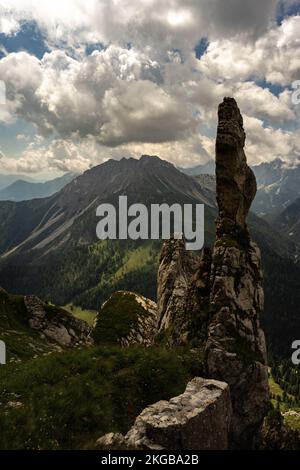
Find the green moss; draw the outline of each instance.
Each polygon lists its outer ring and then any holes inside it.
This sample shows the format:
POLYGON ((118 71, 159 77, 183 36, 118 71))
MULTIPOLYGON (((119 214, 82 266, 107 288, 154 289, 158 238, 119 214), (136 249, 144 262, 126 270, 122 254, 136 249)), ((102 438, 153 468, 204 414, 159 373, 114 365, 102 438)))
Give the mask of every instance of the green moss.
POLYGON ((293 430, 300 430, 300 414, 296 415, 285 415, 284 420, 285 424, 286 424, 293 430))
POLYGON ((97 344, 102 343, 111 343, 118 344, 122 338, 126 338, 132 329, 136 327, 138 322, 138 318, 149 314, 137 301, 134 294, 129 292, 115 292, 105 304, 99 313, 96 325, 93 334, 94 339, 97 344))

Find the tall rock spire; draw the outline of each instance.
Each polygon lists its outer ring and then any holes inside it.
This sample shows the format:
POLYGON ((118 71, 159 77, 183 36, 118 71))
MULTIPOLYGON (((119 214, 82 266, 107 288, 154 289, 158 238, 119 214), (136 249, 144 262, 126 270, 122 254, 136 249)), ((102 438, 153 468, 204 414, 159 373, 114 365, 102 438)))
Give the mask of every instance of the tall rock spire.
POLYGON ((230 445, 234 448, 249 448, 253 447, 269 405, 267 358, 265 339, 264 334, 260 326, 260 316, 264 307, 264 298, 260 251, 256 244, 252 241, 247 226, 246 219, 257 188, 254 174, 247 164, 244 148, 246 137, 243 126, 243 120, 236 102, 233 98, 225 98, 219 109, 219 122, 216 143, 216 164, 218 215, 216 222, 216 240, 212 251, 206 247, 199 257, 185 251, 183 240, 167 240, 162 251, 158 276, 158 303, 159 331, 164 333, 170 345, 188 345, 199 350, 205 350, 205 370, 207 378, 226 382, 230 388, 233 412, 230 430, 230 445))
POLYGON ((249 210, 256 193, 256 182, 254 174, 247 164, 244 148, 246 137, 243 126, 243 120, 235 99, 225 98, 219 109, 219 121, 216 145, 217 196, 219 211, 217 219, 216 241, 212 251, 204 249, 200 257, 185 252, 183 242, 178 240, 170 240, 165 243, 161 256, 158 277, 158 308, 160 332, 164 332, 170 345, 189 345, 205 352, 206 377, 228 383, 231 395, 233 412, 231 423, 230 440, 232 448, 251 448, 260 428, 269 406, 268 375, 265 337, 260 325, 260 317, 264 307, 264 294, 262 284, 261 258, 259 249, 251 239, 246 221, 249 210))
POLYGON ((224 98, 224 102, 219 105, 218 116, 219 120, 216 143, 216 167, 217 189, 217 199, 219 210, 219 215, 217 227, 217 235, 227 234, 234 236, 241 236, 242 232, 246 230, 246 219, 252 202, 256 194, 257 189, 256 180, 253 172, 247 164, 246 156, 244 150, 246 137, 243 126, 243 119, 236 102, 233 98, 224 98))
POLYGON ((256 193, 256 181, 252 170, 248 167, 244 151, 245 137, 242 118, 235 99, 225 98, 219 109, 219 121, 216 145, 217 198, 219 209, 216 240, 213 251, 210 281, 210 315, 206 348, 206 363, 208 376, 229 383, 233 408, 233 417, 231 427, 231 442, 233 447, 253 447, 253 437, 258 433, 269 404, 267 360, 265 337, 260 325, 260 316, 264 307, 264 296, 262 284, 261 256, 257 246, 251 239, 245 222, 252 202, 256 193))

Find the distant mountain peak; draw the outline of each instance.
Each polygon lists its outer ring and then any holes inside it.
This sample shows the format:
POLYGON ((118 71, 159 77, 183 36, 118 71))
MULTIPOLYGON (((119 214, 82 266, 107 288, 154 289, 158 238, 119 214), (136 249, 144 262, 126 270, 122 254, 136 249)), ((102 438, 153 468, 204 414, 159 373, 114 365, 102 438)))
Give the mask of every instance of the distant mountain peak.
POLYGON ((19 179, 13 182, 8 186, 0 190, 0 201, 13 201, 17 202, 35 199, 45 198, 51 196, 60 190, 77 176, 75 173, 70 172, 63 175, 52 180, 47 181, 42 183, 36 182, 31 182, 23 179, 19 179))

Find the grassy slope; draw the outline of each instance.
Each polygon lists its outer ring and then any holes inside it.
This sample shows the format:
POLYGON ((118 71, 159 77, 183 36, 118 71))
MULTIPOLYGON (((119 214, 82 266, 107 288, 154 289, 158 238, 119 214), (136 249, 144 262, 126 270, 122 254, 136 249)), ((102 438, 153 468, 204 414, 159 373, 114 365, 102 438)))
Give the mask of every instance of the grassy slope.
MULTIPOLYGON (((18 361, 0 367, 0 449, 81 449, 94 448, 96 439, 103 434, 110 431, 126 432, 142 409, 149 404, 178 395, 184 390, 187 383, 192 377, 203 374, 201 357, 193 355, 184 349, 168 350, 161 347, 146 348, 142 347, 134 347, 126 349, 111 345, 103 345, 59 352, 54 351, 53 345, 46 345, 37 333, 29 329, 26 322, 26 312, 23 297, 0 292, 0 337, 6 341, 9 353, 18 357, 18 361)), ((50 310, 57 308, 49 306, 50 310)))
POLYGON ((64 305, 63 309, 74 315, 77 318, 86 322, 91 326, 93 326, 97 313, 98 312, 94 310, 90 310, 82 309, 81 307, 71 304, 69 304, 65 306, 64 305))
POLYGON ((56 354, 27 361, 23 364, 11 365, 0 368, 0 396, 1 408, 6 411, 0 414, 0 449, 81 449, 94 448, 96 439, 106 432, 113 431, 126 432, 142 409, 149 404, 178 395, 185 389, 186 384, 191 377, 202 373, 202 366, 184 350, 168 351, 163 349, 135 347, 126 349, 103 346, 56 354))

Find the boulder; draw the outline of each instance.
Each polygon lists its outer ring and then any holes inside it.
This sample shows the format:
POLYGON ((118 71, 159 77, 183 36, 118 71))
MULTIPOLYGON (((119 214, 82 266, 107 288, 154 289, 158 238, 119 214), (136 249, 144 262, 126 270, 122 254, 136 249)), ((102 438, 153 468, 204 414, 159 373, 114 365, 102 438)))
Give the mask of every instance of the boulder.
POLYGON ((157 304, 151 300, 137 294, 126 291, 118 291, 113 294, 103 305, 96 318, 93 332, 93 336, 96 343, 115 343, 125 347, 135 344, 151 345, 157 332, 157 304))
POLYGON ((98 446, 105 447, 105 446, 124 449, 163 450, 223 450, 228 448, 228 436, 231 418, 231 405, 229 388, 227 384, 213 380, 208 380, 201 378, 194 378, 187 386, 186 390, 183 394, 168 401, 161 401, 146 408, 137 418, 134 425, 125 436, 109 434, 100 438, 97 442, 98 446))
POLYGON ((64 347, 72 347, 81 344, 92 344, 91 329, 87 323, 74 317, 73 315, 60 308, 46 304, 42 300, 35 296, 25 296, 24 301, 25 307, 28 315, 27 320, 30 327, 46 337, 64 347))

